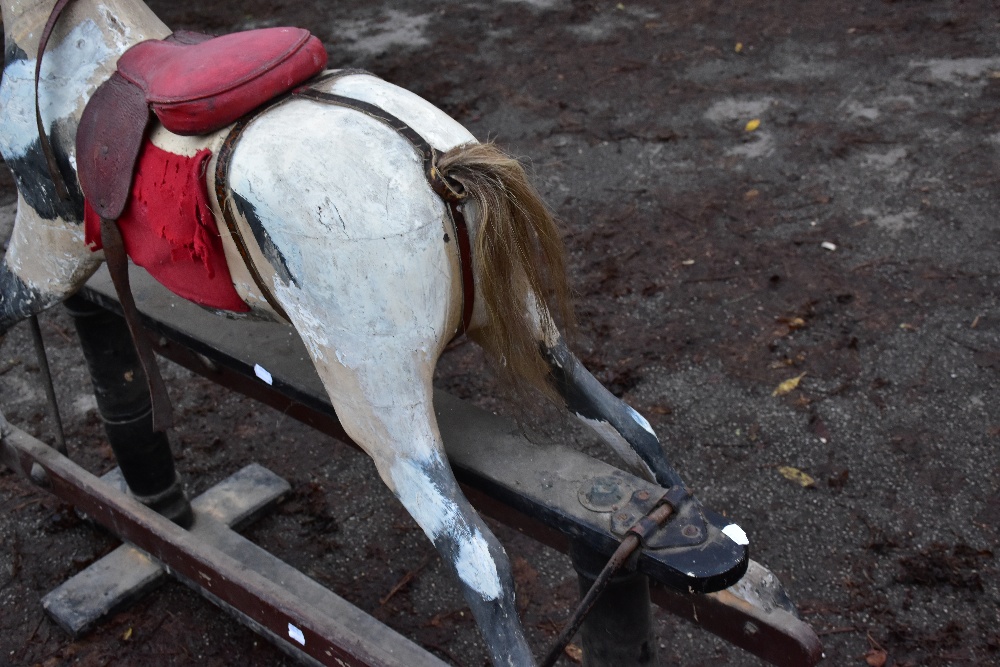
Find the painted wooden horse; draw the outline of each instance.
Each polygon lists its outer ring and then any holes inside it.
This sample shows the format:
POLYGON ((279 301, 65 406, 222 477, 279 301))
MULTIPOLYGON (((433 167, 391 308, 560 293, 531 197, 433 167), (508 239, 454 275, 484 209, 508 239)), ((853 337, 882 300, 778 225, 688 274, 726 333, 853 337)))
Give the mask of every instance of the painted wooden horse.
MULTIPOLYGON (((358 100, 389 112, 433 148, 433 168, 465 196, 458 205, 468 222, 475 285, 465 282, 450 205, 432 188, 424 158, 397 129, 356 109, 293 96, 245 123, 229 154, 223 182, 215 183, 217 161, 232 127, 197 136, 181 136, 154 122, 145 146, 181 158, 212 155, 202 175, 214 226, 228 207, 237 228, 217 227, 230 281, 246 311, 265 317, 285 316, 301 336, 347 434, 373 458, 382 479, 405 506, 455 572, 496 664, 534 665, 517 616, 511 567, 502 547, 461 493, 446 460, 432 407, 432 370, 446 345, 460 329, 485 348, 502 374, 522 378, 560 396, 567 408, 592 427, 635 472, 666 487, 681 485, 648 421, 600 386, 564 345, 549 313, 562 307, 565 291, 561 251, 552 219, 527 182, 520 166, 491 146, 480 144, 455 121, 419 97, 370 75, 350 73, 313 85, 311 90, 358 100)), ((19 199, 13 236, 0 268, 0 331, 74 294, 101 264, 104 254, 88 245, 75 139, 86 103, 112 74, 122 53, 142 41, 166 38, 172 33, 140 0, 81 0, 70 7, 54 31, 41 68, 37 107, 69 196, 60 197, 46 165, 35 120, 34 74, 40 33, 56 0, 2 0, 7 59, 0 91, 0 149, 17 182, 19 199)))

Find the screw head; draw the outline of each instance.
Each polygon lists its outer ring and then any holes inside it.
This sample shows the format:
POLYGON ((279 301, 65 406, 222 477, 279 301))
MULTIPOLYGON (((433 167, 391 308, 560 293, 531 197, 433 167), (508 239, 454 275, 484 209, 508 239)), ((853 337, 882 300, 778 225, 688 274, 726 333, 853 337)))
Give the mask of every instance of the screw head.
POLYGON ((594 479, 590 482, 589 486, 582 494, 581 500, 585 499, 584 506, 589 506, 593 509, 604 509, 605 511, 621 501, 623 497, 623 492, 620 487, 617 480, 611 477, 602 477, 594 479))
POLYGON ((687 525, 682 528, 681 532, 684 537, 691 538, 695 538, 701 536, 701 531, 698 527, 691 525, 687 525))

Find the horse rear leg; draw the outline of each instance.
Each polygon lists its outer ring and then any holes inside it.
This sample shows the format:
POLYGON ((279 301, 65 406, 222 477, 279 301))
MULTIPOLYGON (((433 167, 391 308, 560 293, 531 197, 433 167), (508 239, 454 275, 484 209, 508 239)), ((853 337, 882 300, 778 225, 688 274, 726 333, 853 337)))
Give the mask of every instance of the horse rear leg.
POLYGON ((380 477, 413 517, 455 575, 496 665, 524 666, 535 665, 518 618, 510 563, 500 543, 463 495, 448 465, 433 411, 431 377, 435 356, 419 349, 433 349, 433 345, 400 345, 391 338, 363 337, 354 342, 322 348, 307 344, 346 433, 374 459, 380 477))
MULTIPOLYGON (((542 342, 543 355, 549 363, 555 388, 565 403, 566 408, 595 431, 626 463, 637 474, 666 488, 683 489, 681 496, 677 497, 672 520, 664 529, 667 543, 679 547, 700 548, 708 533, 706 516, 699 501, 688 493, 682 479, 670 463, 658 438, 646 419, 630 406, 607 390, 583 365, 572 353, 558 335, 550 335, 547 342, 542 342)), ((672 566, 682 569, 690 557, 685 551, 675 551, 668 559, 672 566)))
POLYGON ((544 347, 544 355, 550 366, 554 385, 569 411, 595 431, 635 473, 664 487, 669 487, 682 484, 680 477, 668 460, 659 439, 646 419, 630 406, 607 390, 584 366, 561 339, 552 345, 544 347))

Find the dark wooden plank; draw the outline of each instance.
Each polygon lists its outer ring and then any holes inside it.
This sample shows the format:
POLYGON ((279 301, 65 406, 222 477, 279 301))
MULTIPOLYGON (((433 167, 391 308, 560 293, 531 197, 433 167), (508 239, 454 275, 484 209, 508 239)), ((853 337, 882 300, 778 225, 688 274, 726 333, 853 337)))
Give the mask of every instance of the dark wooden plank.
POLYGON ((391 667, 443 667, 444 663, 378 621, 338 597, 205 514, 197 518, 216 545, 181 528, 101 480, 35 438, 3 422, 0 458, 5 464, 69 502, 122 539, 136 545, 160 562, 168 563, 172 572, 249 620, 272 637, 281 639, 285 647, 302 653, 322 664, 391 667))

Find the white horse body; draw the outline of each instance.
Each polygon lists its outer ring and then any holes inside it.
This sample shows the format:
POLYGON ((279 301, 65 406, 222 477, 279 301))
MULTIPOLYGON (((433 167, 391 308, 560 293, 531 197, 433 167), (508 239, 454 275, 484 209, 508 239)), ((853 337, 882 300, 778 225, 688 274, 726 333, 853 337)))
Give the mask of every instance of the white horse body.
MULTIPOLYGON (((501 584, 481 533, 474 527, 459 527, 461 512, 436 488, 439 482, 427 472, 445 468, 444 451, 433 415, 431 377, 440 354, 460 324, 462 303, 461 280, 454 230, 442 199, 429 188, 422 162, 411 144, 383 123, 351 110, 306 100, 287 102, 254 122, 246 131, 233 156, 229 187, 251 206, 283 257, 291 282, 271 275, 273 290, 304 342, 346 431, 375 461, 381 476, 432 539, 444 531, 461 535, 455 567, 463 581, 486 597, 499 598, 501 584), (301 156, 317 151, 338 159, 321 162, 302 160, 301 156)), ((352 75, 335 81, 329 91, 378 105, 410 125, 441 152, 475 139, 451 118, 414 94, 370 76, 352 75)))

